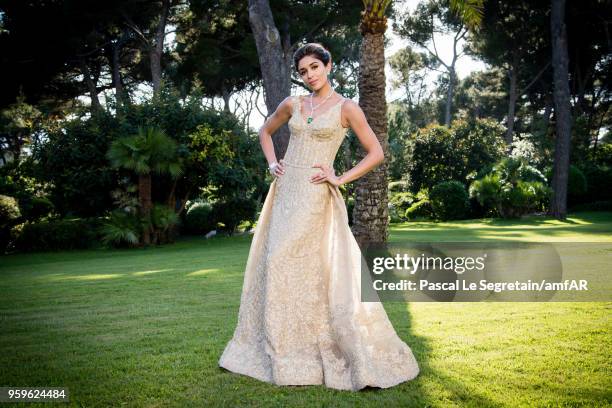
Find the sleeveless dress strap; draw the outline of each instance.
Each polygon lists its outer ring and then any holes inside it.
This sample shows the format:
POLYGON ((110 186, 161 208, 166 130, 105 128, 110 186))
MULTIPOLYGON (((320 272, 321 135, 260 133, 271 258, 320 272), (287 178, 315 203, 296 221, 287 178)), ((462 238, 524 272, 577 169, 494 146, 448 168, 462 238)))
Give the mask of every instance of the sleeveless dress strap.
POLYGON ((341 102, 337 105, 339 105, 338 114, 338 123, 340 128, 344 130, 348 129, 349 128, 345 128, 342 124, 342 106, 348 98, 344 97, 343 97, 341 102))
POLYGON ((292 115, 298 114, 299 112, 301 116, 300 108, 301 110, 301 102, 302 98, 300 95, 296 95, 294 96, 293 107, 293 111, 292 115))

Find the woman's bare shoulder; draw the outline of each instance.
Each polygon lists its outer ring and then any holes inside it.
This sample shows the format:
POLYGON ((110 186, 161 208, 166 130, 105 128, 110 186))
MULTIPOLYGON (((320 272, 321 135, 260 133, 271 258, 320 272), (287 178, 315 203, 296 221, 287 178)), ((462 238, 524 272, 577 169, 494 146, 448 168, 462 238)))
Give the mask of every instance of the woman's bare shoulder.
POLYGON ((349 111, 353 111, 356 109, 360 109, 359 104, 351 99, 349 98, 344 98, 344 101, 342 102, 343 108, 343 110, 349 111))
POLYGON ((354 122, 356 118, 360 117, 363 113, 358 103, 346 97, 342 103, 341 111, 342 123, 343 128, 347 128, 351 126, 351 122, 354 122))
POLYGON ((290 115, 292 114, 294 108, 294 104, 299 103, 300 97, 300 96, 289 95, 280 103, 277 109, 278 110, 290 115))

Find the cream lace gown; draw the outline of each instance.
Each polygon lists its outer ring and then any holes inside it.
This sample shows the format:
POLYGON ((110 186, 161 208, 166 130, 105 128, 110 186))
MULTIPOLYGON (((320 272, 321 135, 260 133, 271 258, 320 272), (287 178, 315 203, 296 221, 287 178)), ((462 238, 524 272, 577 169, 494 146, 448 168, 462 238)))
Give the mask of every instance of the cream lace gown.
POLYGON ((326 182, 316 184, 309 182, 309 177, 319 172, 312 164, 320 163, 332 166, 337 152, 347 132, 341 125, 340 114, 344 99, 315 118, 311 124, 307 124, 301 112, 301 98, 294 97, 293 114, 288 124, 291 135, 285 158, 285 173, 272 182, 257 223, 246 266, 237 326, 219 361, 219 366, 234 372, 279 385, 304 385, 323 384, 331 388, 356 391, 367 386, 386 388, 414 378, 419 374, 419 366, 410 348, 398 337, 380 302, 361 302, 361 251, 349 227, 346 206, 338 188, 326 182))

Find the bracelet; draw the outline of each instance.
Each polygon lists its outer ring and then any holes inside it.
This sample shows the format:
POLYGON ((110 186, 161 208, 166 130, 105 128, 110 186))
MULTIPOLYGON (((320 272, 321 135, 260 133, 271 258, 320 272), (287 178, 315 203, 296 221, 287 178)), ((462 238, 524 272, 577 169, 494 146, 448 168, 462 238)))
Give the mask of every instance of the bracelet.
POLYGON ((274 171, 277 166, 278 166, 278 162, 274 161, 276 162, 271 163, 269 166, 269 170, 271 174, 274 174, 274 171))

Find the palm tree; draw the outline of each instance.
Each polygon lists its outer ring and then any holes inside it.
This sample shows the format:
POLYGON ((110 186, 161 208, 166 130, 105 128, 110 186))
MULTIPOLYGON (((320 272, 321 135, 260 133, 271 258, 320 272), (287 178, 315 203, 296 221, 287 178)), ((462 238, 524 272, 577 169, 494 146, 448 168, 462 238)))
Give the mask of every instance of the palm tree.
MULTIPOLYGON (((383 14, 392 0, 363 0, 364 9, 361 13, 360 31, 363 37, 360 49, 360 69, 358 81, 359 93, 359 103, 373 131, 376 135, 383 149, 385 161, 355 182, 355 205, 353 211, 353 234, 362 249, 387 242, 388 234, 387 178, 389 157, 389 151, 387 129, 387 111, 385 91, 385 77, 384 36, 387 26, 387 17, 383 14)), ((368 153, 359 145, 356 154, 359 161, 368 153)))
MULTIPOLYGON (((360 31, 363 37, 360 50, 360 69, 358 82, 360 99, 359 103, 372 129, 376 135, 384 151, 385 161, 355 182, 355 206, 353 210, 353 233, 362 250, 369 246, 382 245, 388 241, 388 192, 387 181, 389 154, 387 127, 387 109, 385 93, 385 77, 384 36, 387 26, 387 19, 384 14, 392 0, 363 0, 364 8, 361 14, 360 31)), ((450 6, 466 23, 471 28, 477 27, 482 20, 483 0, 450 0, 450 6)), ((356 153, 360 161, 367 153, 359 146, 356 153)))
POLYGON ((139 210, 141 218, 147 225, 143 228, 142 242, 145 246, 151 243, 151 235, 152 223, 150 219, 152 205, 151 194, 151 174, 154 172, 158 174, 169 174, 172 178, 176 178, 182 174, 182 161, 178 155, 178 144, 162 130, 156 127, 148 126, 139 128, 136 135, 121 138, 112 142, 107 155, 113 167, 120 167, 135 171, 138 175, 139 210))
POLYGON ((449 4, 452 11, 457 14, 468 28, 472 30, 480 26, 483 18, 484 0, 450 0, 449 4))

